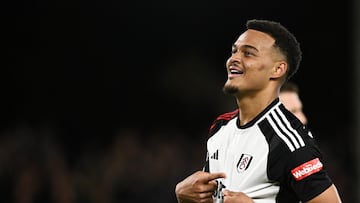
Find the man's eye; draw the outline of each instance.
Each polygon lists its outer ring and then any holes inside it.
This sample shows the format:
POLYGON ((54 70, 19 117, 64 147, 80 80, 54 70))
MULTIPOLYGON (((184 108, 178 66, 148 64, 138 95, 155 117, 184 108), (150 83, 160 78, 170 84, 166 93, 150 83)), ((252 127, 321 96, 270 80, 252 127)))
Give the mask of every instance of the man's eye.
POLYGON ((244 51, 244 55, 247 56, 254 55, 252 53, 248 51, 244 51))

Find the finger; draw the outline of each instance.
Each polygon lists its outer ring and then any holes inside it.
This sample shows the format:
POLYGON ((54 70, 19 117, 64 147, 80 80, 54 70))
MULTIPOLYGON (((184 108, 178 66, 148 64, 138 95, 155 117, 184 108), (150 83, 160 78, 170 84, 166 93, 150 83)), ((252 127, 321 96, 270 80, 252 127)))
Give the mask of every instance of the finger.
POLYGON ((208 192, 206 193, 201 193, 200 200, 199 202, 204 203, 213 203, 213 192, 208 192))
POLYGON ((203 199, 212 198, 214 193, 212 192, 203 192, 199 194, 200 198, 203 199))
POLYGON ((246 196, 245 193, 241 192, 235 192, 231 191, 224 189, 226 190, 223 190, 224 197, 225 196, 230 196, 228 197, 235 196, 246 196))
POLYGON ((224 190, 223 191, 224 196, 231 196, 232 194, 232 192, 226 189, 224 190))
POLYGON ((210 173, 205 177, 205 181, 208 182, 212 180, 214 180, 220 178, 224 178, 226 177, 225 173, 221 172, 217 172, 219 173, 210 173))
POLYGON ((212 197, 208 197, 210 198, 205 198, 200 200, 199 202, 202 203, 213 203, 213 201, 214 201, 212 197))
POLYGON ((212 193, 216 190, 217 186, 217 183, 214 181, 210 181, 212 182, 208 182, 208 184, 205 184, 201 185, 201 189, 200 187, 201 192, 208 192, 212 193))

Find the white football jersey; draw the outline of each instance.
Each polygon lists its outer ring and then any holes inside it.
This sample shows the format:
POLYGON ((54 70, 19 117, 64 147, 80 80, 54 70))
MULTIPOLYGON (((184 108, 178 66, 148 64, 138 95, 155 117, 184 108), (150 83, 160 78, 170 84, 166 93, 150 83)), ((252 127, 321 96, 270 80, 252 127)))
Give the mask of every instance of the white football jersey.
MULTIPOLYGON (((218 180, 222 187, 234 192, 244 192, 249 196, 257 203, 293 203, 305 202, 313 198, 328 188, 332 183, 322 163, 322 156, 320 151, 317 146, 311 133, 292 113, 288 111, 277 98, 261 113, 254 119, 244 126, 240 126, 238 110, 228 113, 220 115, 213 123, 210 129, 209 138, 207 142, 207 161, 204 170, 210 172, 226 172, 226 178, 218 180)), ((222 191, 217 191, 218 195, 222 191)))

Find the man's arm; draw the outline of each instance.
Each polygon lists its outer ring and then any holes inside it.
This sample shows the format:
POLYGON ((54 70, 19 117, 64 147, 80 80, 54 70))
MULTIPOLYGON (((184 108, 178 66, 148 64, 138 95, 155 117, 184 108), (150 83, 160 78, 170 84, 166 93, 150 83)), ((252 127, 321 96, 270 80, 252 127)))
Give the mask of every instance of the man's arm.
POLYGON ((228 190, 224 190, 224 202, 227 203, 254 203, 254 201, 248 196, 244 193, 240 192, 233 192, 228 190))
MULTIPOLYGON (((328 189, 323 192, 322 193, 311 200, 306 203, 340 203, 342 202, 339 195, 335 185, 331 185, 328 189)), ((231 203, 234 202, 239 202, 243 203, 248 202, 250 203, 253 202, 250 198, 243 193, 241 192, 233 192, 226 190, 224 192, 225 198, 225 202, 231 203)))
POLYGON ((319 195, 307 202, 310 203, 340 203, 342 202, 339 195, 335 185, 333 184, 327 189, 319 195))

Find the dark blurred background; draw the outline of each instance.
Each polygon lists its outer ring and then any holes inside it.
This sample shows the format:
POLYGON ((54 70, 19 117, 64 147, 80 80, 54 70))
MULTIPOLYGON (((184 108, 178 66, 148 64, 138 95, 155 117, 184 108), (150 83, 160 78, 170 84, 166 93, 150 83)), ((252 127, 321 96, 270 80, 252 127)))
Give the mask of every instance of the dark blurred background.
POLYGON ((146 1, 142 0, 126 1, 41 1, 6 1, 1 3, 2 57, 1 79, 0 168, 0 202, 27 203, 57 202, 67 203, 158 202, 176 202, 174 191, 176 183, 194 171, 201 169, 205 156, 205 142, 210 123, 218 114, 235 109, 235 99, 222 93, 221 88, 226 79, 225 61, 230 54, 232 44, 243 30, 246 20, 253 18, 278 20, 297 36, 303 51, 303 59, 300 69, 293 79, 300 87, 300 92, 313 134, 317 137, 328 163, 328 170, 339 190, 344 202, 358 202, 356 195, 357 179, 354 143, 356 135, 354 91, 354 68, 352 50, 354 35, 354 1, 286 1, 280 0, 264 1, 146 1))

